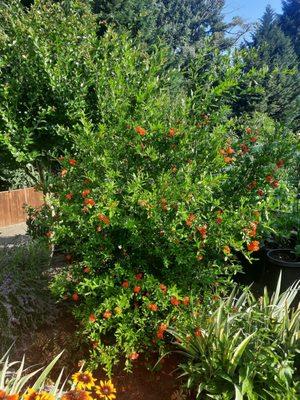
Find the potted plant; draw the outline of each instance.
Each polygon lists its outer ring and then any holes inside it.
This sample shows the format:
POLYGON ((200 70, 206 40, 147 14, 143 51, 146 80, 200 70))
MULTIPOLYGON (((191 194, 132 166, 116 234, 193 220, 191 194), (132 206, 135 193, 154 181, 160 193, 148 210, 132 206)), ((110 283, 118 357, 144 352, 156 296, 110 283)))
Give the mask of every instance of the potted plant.
MULTIPOLYGON (((289 233, 288 235, 284 235, 279 240, 278 238, 272 243, 276 243, 276 247, 268 247, 266 254, 266 263, 263 278, 263 282, 269 289, 274 290, 280 273, 281 271, 282 277, 281 290, 283 291, 300 279, 300 240, 299 217, 299 207, 294 207, 292 216, 293 222, 292 228, 288 229, 289 233)), ((299 292, 294 303, 297 304, 300 300, 300 294, 299 292)), ((288 226, 290 222, 287 217, 286 222, 288 226)), ((299 194, 296 199, 299 200, 299 194)))

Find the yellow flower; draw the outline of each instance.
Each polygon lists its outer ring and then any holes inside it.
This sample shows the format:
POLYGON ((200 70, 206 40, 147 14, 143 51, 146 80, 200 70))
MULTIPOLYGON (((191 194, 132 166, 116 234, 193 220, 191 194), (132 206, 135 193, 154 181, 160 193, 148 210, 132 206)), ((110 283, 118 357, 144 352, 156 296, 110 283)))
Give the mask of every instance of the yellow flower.
POLYGON ((95 386, 95 380, 92 375, 93 374, 88 371, 84 371, 86 372, 78 372, 72 375, 72 379, 73 381, 76 385, 77 389, 81 390, 90 389, 94 386, 95 386))
POLYGON ((100 381, 100 385, 96 387, 96 392, 99 397, 100 398, 106 400, 112 400, 116 398, 116 390, 111 380, 107 380, 109 381, 100 381))
POLYGON ((61 400, 92 400, 92 397, 91 397, 89 392, 81 390, 71 390, 67 392, 61 397, 61 400))
POLYGON ((51 394, 45 391, 37 392, 32 388, 28 388, 28 389, 26 392, 23 396, 23 400, 54 400, 54 396, 51 394))

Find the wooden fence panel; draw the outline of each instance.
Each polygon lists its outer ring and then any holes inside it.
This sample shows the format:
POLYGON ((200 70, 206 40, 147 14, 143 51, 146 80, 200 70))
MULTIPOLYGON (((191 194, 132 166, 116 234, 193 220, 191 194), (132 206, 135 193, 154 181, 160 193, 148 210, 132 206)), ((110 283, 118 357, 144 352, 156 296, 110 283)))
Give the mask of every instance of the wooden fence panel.
POLYGON ((26 221, 26 213, 24 209, 24 204, 30 205, 34 207, 38 207, 42 206, 43 202, 43 197, 41 192, 37 192, 34 188, 26 188, 22 189, 0 192, 0 227, 8 226, 26 221))

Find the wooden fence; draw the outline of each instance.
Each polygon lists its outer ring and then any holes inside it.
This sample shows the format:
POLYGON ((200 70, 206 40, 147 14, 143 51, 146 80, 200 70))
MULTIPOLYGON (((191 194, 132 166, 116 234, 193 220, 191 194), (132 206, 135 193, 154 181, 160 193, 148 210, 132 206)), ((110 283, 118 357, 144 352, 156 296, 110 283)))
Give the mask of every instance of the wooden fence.
POLYGON ((26 213, 24 209, 24 204, 26 204, 35 207, 40 207, 43 203, 43 197, 41 192, 37 192, 34 188, 26 188, 22 189, 0 192, 0 227, 8 226, 26 221, 26 213))

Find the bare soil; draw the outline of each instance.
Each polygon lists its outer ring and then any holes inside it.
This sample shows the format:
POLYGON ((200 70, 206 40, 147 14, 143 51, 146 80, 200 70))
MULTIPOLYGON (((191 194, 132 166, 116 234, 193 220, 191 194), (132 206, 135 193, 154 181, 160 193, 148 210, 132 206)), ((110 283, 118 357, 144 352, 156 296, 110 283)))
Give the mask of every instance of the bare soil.
MULTIPOLYGON (((76 323, 71 315, 67 312, 62 312, 53 326, 45 326, 28 336, 19 343, 17 343, 17 349, 12 356, 16 360, 20 360, 25 352, 26 356, 26 366, 35 365, 37 366, 46 365, 51 362, 53 358, 63 350, 65 350, 53 371, 52 377, 54 380, 64 366, 66 376, 70 376, 73 372, 77 371, 81 361, 87 357, 88 353, 87 349, 81 346, 79 342, 76 338, 76 323)), ((157 362, 158 357, 156 353, 147 358, 142 357, 135 361, 134 367, 132 373, 128 373, 124 372, 122 364, 115 368, 112 379, 117 391, 117 400, 183 400, 188 399, 180 388, 180 382, 177 378, 178 374, 177 367, 179 359, 176 355, 168 356, 163 360, 153 372, 153 367, 157 362)), ((93 373, 97 378, 106 379, 104 372, 100 369, 93 373)))

